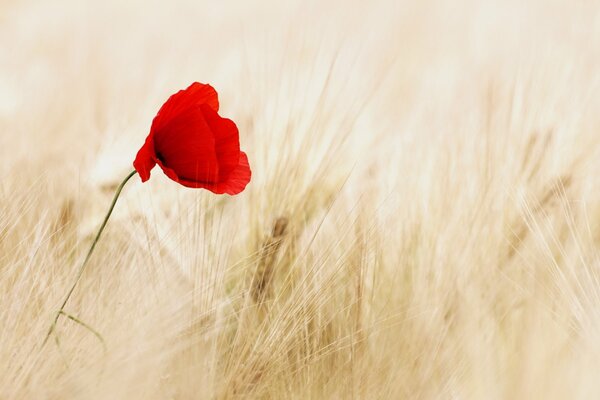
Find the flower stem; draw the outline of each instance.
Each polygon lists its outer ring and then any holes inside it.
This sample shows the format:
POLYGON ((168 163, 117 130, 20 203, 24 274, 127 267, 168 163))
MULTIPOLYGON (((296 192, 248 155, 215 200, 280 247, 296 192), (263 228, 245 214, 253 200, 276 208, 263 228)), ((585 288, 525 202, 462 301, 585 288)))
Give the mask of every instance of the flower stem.
POLYGON ((55 330, 58 320, 61 315, 68 315, 63 311, 67 303, 75 289, 82 275, 93 252, 105 228, 120 195, 125 185, 136 173, 135 169, 121 182, 116 191, 110 206, 106 215, 94 239, 82 264, 79 268, 75 281, 68 292, 60 308, 56 314, 42 345, 43 348, 50 336, 55 330))

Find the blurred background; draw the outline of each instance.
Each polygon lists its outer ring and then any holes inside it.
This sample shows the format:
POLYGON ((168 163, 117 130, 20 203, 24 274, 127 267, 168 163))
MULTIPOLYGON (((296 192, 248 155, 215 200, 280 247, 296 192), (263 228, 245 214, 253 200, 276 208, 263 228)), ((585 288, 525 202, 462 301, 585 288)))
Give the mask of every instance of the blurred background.
POLYGON ((600 192, 600 4, 596 1, 441 1, 159 1, 1 0, 0 5, 0 317, 0 397, 9 399, 376 398, 588 399, 600 395, 598 359, 600 355, 600 192), (37 349, 118 184, 129 171, 157 111, 168 96, 195 81, 212 84, 219 93, 221 115, 237 122, 242 149, 248 153, 254 176, 246 191, 233 198, 180 187, 155 170, 149 183, 130 182, 107 231, 67 310, 103 334, 106 350, 88 331, 66 320, 59 325, 60 344, 37 349))

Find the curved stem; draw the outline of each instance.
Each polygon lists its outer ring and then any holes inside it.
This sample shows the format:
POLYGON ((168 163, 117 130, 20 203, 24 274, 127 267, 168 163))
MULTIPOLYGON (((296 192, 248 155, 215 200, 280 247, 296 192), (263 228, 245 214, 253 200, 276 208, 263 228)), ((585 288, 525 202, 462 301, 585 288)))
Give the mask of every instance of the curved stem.
POLYGON ((58 320, 61 314, 65 314, 63 310, 75 289, 99 240, 104 230, 111 215, 123 188, 125 185, 137 172, 134 170, 121 182, 116 191, 110 206, 106 215, 92 243, 84 260, 77 273, 76 279, 67 294, 59 310, 56 314, 53 322, 50 327, 42 346, 45 345, 56 326, 58 320))
MULTIPOLYGON (((107 352, 106 342, 105 341, 101 334, 94 329, 89 325, 82 321, 76 317, 63 311, 59 311, 60 314, 65 316, 65 317, 82 326, 94 334, 101 343, 104 349, 105 353, 107 352)), ((58 339, 58 336, 55 337, 58 339)))

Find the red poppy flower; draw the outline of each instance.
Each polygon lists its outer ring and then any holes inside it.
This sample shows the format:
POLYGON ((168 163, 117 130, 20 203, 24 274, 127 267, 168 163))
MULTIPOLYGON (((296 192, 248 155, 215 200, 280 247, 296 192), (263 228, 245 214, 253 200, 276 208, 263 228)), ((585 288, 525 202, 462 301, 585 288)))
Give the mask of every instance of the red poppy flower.
POLYGON ((219 105, 217 92, 211 85, 195 82, 187 88, 172 95, 159 110, 152 123, 149 135, 139 151, 133 164, 143 183, 149 179, 151 170, 157 163, 169 178, 187 187, 207 189, 215 193, 235 195, 242 192, 251 179, 251 172, 246 154, 240 150, 238 129, 234 122, 217 114, 219 105))

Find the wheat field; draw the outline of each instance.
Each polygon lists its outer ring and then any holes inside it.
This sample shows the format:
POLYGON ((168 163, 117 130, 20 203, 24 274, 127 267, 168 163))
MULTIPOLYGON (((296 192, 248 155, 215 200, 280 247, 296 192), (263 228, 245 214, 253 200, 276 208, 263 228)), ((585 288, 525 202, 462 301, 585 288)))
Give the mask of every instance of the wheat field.
POLYGON ((2 0, 0 9, 0 399, 591 399, 600 397, 600 5, 597 1, 514 0, 334 1, 160 1, 2 0), (151 181, 128 183, 94 255, 66 309, 101 335, 104 344, 89 330, 67 318, 60 319, 55 339, 40 347, 52 319, 72 281, 117 186, 127 174, 156 112, 168 96, 195 81, 211 83, 219 92, 222 114, 235 120, 254 175, 247 189, 236 197, 181 187, 155 169, 151 181))

